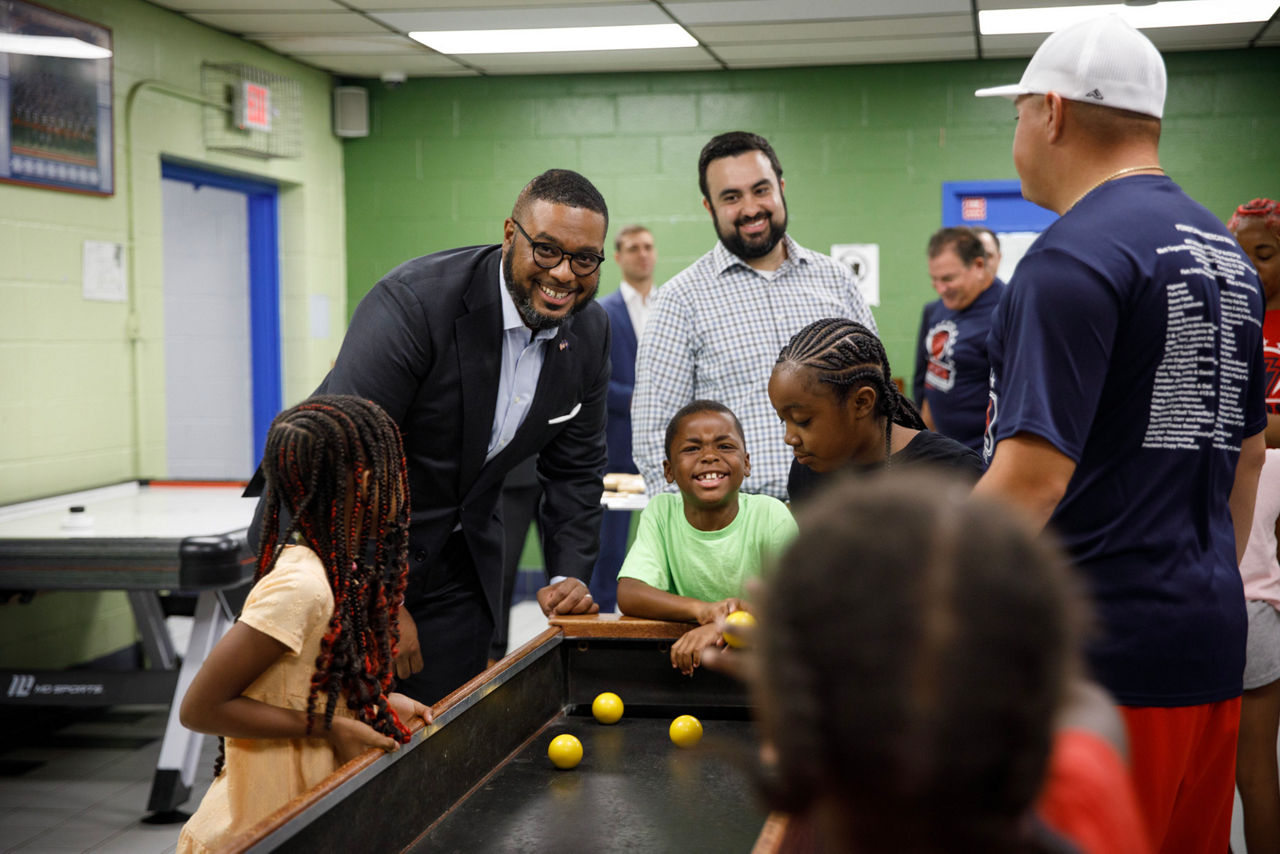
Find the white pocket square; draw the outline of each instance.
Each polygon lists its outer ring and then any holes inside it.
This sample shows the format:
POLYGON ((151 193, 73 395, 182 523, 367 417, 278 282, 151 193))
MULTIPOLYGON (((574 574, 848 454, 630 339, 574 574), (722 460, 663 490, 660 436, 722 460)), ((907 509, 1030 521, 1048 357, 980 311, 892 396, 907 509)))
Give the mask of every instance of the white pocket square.
POLYGON ((564 415, 552 418, 547 421, 548 425, 552 425, 565 422, 575 417, 581 409, 582 404, 579 401, 570 412, 564 415))

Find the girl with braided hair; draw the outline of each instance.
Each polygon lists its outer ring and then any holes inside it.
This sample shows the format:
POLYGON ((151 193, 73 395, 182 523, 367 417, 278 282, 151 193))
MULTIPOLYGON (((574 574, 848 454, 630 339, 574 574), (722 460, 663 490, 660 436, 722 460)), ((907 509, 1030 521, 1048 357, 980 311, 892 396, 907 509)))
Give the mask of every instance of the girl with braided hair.
POLYGON ((785 441, 795 452, 787 487, 792 503, 805 499, 827 474, 848 468, 864 470, 878 467, 923 464, 967 472, 975 481, 982 472, 982 461, 974 451, 957 442, 927 429, 914 405, 893 383, 887 355, 877 335, 861 324, 844 318, 828 318, 812 323, 794 335, 779 355, 767 388, 771 403, 786 427, 785 441))
POLYGON ((1240 565, 1248 617, 1248 628, 1235 779, 1241 798, 1246 848, 1261 851, 1280 851, 1280 769, 1275 748, 1280 725, 1280 563, 1277 542, 1280 537, 1280 371, 1280 202, 1260 197, 1238 207, 1226 225, 1255 266, 1264 292, 1263 355, 1267 379, 1266 457, 1258 482, 1252 528, 1240 565))
POLYGON ((398 632, 396 615, 405 591, 409 508, 405 461, 397 425, 374 403, 348 395, 319 395, 277 415, 268 433, 262 466, 267 488, 256 579, 239 619, 212 650, 182 700, 181 721, 187 728, 224 737, 213 783, 181 834, 178 852, 212 851, 370 748, 392 751, 410 738, 405 723, 415 716, 431 721, 428 708, 400 694, 390 694, 398 632), (282 532, 277 531, 285 514, 291 520, 282 532))
POLYGON ((799 533, 759 597, 754 666, 736 665, 751 681, 764 748, 762 784, 769 806, 792 816, 782 850, 869 854, 931 852, 1141 854, 1151 851, 1124 761, 1124 724, 1105 692, 1081 678, 1080 641, 1086 620, 1082 592, 1061 552, 1002 504, 969 498, 968 485, 934 472, 920 472, 839 479, 798 513, 799 533))

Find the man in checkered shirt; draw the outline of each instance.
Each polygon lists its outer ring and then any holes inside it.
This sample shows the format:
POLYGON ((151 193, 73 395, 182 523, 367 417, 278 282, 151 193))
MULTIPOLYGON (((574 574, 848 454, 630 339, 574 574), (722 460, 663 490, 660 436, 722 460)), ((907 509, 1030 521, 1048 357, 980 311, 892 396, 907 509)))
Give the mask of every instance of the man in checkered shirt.
POLYGON ((742 490, 787 498, 786 483, 793 454, 783 440, 783 429, 767 398, 767 383, 779 351, 803 326, 825 317, 847 317, 875 329, 874 320, 854 282, 851 270, 825 255, 803 248, 786 234, 787 216, 781 165, 768 141, 754 133, 730 132, 711 139, 699 157, 700 187, 719 239, 713 249, 658 290, 638 351, 632 413, 634 459, 650 496, 665 489, 663 436, 669 418, 682 406, 696 399, 714 399, 730 407, 742 422, 752 467, 742 490))

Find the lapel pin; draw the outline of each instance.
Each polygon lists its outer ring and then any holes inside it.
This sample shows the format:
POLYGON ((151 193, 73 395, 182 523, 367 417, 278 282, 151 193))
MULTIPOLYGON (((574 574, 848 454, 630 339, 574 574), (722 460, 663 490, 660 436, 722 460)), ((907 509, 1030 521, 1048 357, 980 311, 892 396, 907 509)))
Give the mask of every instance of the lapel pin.
POLYGON ((559 344, 559 350, 564 351, 568 348, 569 344, 568 340, 561 340, 559 344))

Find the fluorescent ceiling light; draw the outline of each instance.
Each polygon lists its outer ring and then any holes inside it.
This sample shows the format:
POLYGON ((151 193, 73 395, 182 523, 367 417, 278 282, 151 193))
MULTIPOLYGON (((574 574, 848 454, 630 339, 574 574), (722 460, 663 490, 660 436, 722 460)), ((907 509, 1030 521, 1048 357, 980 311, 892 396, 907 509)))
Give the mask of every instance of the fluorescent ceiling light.
POLYGON ((1225 24, 1263 22, 1269 20, 1280 4, 1273 0, 1174 0, 1167 0, 1151 5, 1137 6, 1110 4, 993 10, 979 10, 979 30, 984 35, 1050 33, 1077 22, 1109 13, 1118 14, 1136 28, 1144 29, 1203 26, 1225 24))
POLYGON ((112 50, 70 37, 39 36, 8 33, 0 33, 0 53, 6 53, 88 59, 100 59, 112 57, 112 50))
POLYGON ((449 31, 421 31, 408 33, 411 38, 441 53, 451 55, 517 53, 565 52, 694 47, 698 42, 678 24, 650 25, 449 31))

